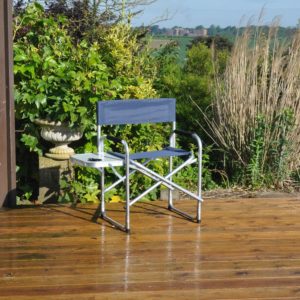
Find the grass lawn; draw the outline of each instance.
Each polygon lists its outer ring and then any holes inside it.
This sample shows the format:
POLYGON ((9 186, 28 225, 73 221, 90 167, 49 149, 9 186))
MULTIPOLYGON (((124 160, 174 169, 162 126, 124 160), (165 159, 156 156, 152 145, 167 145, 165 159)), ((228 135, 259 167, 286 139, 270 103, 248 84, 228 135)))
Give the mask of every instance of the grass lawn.
POLYGON ((151 48, 159 48, 164 46, 172 41, 176 41, 178 43, 179 47, 179 56, 180 62, 183 62, 184 61, 186 57, 186 53, 187 47, 193 39, 193 37, 183 36, 152 36, 152 40, 150 44, 151 48))

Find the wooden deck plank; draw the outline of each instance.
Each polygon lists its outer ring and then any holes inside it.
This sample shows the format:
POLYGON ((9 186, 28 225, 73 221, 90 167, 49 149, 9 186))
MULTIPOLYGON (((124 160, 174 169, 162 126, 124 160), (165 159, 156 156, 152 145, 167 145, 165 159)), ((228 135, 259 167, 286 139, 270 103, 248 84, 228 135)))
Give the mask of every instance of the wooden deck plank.
MULTIPOLYGON (((13 299, 20 300, 38 300, 42 299, 47 300, 72 300, 76 299, 85 300, 122 299, 120 300, 145 299, 198 299, 213 300, 217 299, 222 300, 253 299, 276 300, 282 299, 289 300, 298 300, 299 298, 299 292, 296 292, 298 296, 295 296, 295 289, 292 287, 285 288, 242 288, 231 290, 233 289, 222 289, 190 290, 191 291, 183 290, 179 292, 173 290, 142 292, 127 292, 129 291, 110 293, 82 293, 79 298, 73 295, 63 294, 65 295, 51 295, 37 296, 27 296, 23 295, 14 297, 13 299), (266 293, 270 295, 266 299, 265 295, 266 293), (256 296, 252 298, 251 294, 255 294, 256 296)), ((12 297, 1 297, 1 300, 12 300, 12 297)))
MULTIPOLYGON (((203 221, 200 226, 177 216, 165 209, 166 202, 140 203, 132 208, 132 235, 127 235, 119 231, 100 219, 95 223, 91 222, 96 206, 79 206, 75 208, 57 205, 26 208, 0 211, 0 299, 117 299, 292 299, 300 299, 300 201, 296 199, 214 199, 205 202, 203 206, 203 221)), ((122 204, 110 204, 108 207, 110 215, 120 220, 124 218, 122 204)), ((181 208, 192 212, 195 207, 195 202, 186 200, 177 204, 181 208)))

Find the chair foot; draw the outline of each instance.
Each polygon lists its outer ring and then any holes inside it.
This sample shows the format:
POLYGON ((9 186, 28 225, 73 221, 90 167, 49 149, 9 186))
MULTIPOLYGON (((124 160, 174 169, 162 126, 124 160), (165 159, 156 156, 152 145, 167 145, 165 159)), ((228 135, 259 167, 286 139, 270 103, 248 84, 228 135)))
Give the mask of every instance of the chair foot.
MULTIPOLYGON (((92 222, 97 223, 98 216, 96 215, 94 215, 91 220, 92 222)), ((100 217, 100 216, 99 215, 99 217, 100 217)))
POLYGON ((173 206, 169 204, 168 206, 168 210, 170 210, 171 211, 173 207, 173 206))
POLYGON ((185 218, 191 221, 195 222, 195 217, 194 217, 179 209, 174 207, 175 206, 170 205, 169 208, 169 210, 180 215, 185 218))
POLYGON ((197 220, 197 224, 198 222, 200 225, 201 221, 202 220, 197 220))
POLYGON ((125 232, 128 234, 132 233, 131 232, 131 230, 129 229, 125 229, 125 232))

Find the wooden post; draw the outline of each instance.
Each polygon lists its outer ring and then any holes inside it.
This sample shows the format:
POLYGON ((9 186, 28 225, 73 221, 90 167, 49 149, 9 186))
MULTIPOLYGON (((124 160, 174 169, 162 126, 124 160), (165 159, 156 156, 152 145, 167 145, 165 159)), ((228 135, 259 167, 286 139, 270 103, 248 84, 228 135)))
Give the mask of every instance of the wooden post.
POLYGON ((15 206, 16 202, 16 170, 15 147, 15 126, 14 109, 13 86, 13 62, 12 39, 12 0, 0 0, 0 208, 3 206, 15 206))

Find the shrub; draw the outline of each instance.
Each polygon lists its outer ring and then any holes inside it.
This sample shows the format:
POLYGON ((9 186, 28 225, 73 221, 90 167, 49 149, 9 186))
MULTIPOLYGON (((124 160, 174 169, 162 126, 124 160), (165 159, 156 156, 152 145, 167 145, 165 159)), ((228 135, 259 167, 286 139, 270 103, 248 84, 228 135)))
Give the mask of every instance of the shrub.
MULTIPOLYGON (((171 43, 154 52, 158 70, 158 74, 154 85, 160 94, 165 97, 176 97, 177 101, 177 115, 178 127, 197 132, 201 137, 206 142, 204 133, 196 121, 199 116, 198 112, 194 105, 196 103, 203 108, 207 108, 211 101, 214 73, 215 71, 213 63, 213 50, 202 44, 197 44, 190 48, 187 54, 186 63, 182 66, 178 64, 178 45, 175 43, 171 43)), ((205 142, 204 152, 204 165, 203 188, 208 189, 217 186, 212 179, 212 175, 209 169, 211 165, 211 161, 209 157, 211 150, 205 142)), ((187 184, 192 188, 196 189, 197 183, 197 170, 193 166, 188 169, 183 171, 174 179, 183 184, 187 184)), ((216 54, 218 60, 223 56, 223 63, 227 58, 227 51, 218 51, 216 54)), ((190 140, 184 139, 179 141, 182 147, 190 147, 190 140)))
MULTIPOLYGON (((116 24, 108 28, 103 32, 100 40, 92 43, 83 39, 79 43, 71 37, 66 29, 68 20, 61 16, 54 18, 48 15, 39 4, 33 3, 15 18, 15 24, 14 63, 17 129, 21 134, 18 141, 18 153, 20 169, 19 174, 24 174, 19 180, 19 188, 26 186, 31 180, 24 175, 31 174, 24 169, 27 151, 33 151, 41 155, 43 148, 43 143, 38 134, 38 129, 33 121, 38 118, 52 118, 57 121, 66 122, 72 126, 79 126, 85 129, 84 137, 77 145, 76 152, 94 152, 96 148, 96 121, 95 110, 97 101, 109 99, 148 98, 154 97, 156 93, 152 86, 156 70, 148 53, 138 42, 137 33, 133 32, 129 24, 122 23, 116 24)), ((77 191, 82 201, 94 201, 97 194, 98 171, 77 169, 73 189, 62 183, 67 191, 77 191), (87 185, 88 189, 83 187, 87 185)), ((146 144, 139 144, 135 136, 142 135, 145 140, 150 140, 157 135, 149 125, 143 125, 137 128, 129 126, 125 128, 123 137, 131 141, 130 147, 134 150, 142 145, 142 150, 147 148, 146 144)), ((160 150, 163 140, 156 140, 155 146, 160 150)), ((67 201, 73 198, 62 195, 62 200, 67 201)), ((164 132, 164 127, 160 126, 158 131, 164 132)), ((113 129, 107 128, 107 133, 113 129)))
POLYGON ((79 44, 74 44, 65 27, 67 21, 62 16, 57 20, 47 16, 40 5, 36 3, 27 7, 24 13, 15 18, 16 29, 15 34, 20 30, 26 31, 14 42, 14 64, 15 84, 16 116, 18 120, 34 121, 36 118, 49 119, 85 128, 91 123, 91 119, 94 109, 90 109, 99 98, 103 98, 109 88, 107 68, 101 57, 99 44, 95 43, 89 45, 84 39, 79 44))
POLYGON ((237 163, 241 181, 255 187, 263 185, 282 187, 289 181, 292 173, 298 170, 300 161, 299 149, 300 143, 300 127, 298 121, 300 117, 300 95, 299 91, 300 69, 300 31, 298 30, 291 43, 285 44, 279 41, 277 35, 278 26, 274 23, 269 29, 268 34, 264 34, 260 28, 250 27, 237 37, 224 76, 217 76, 215 84, 215 94, 213 102, 213 119, 205 118, 209 125, 211 137, 228 154, 228 160, 233 164, 237 163))

